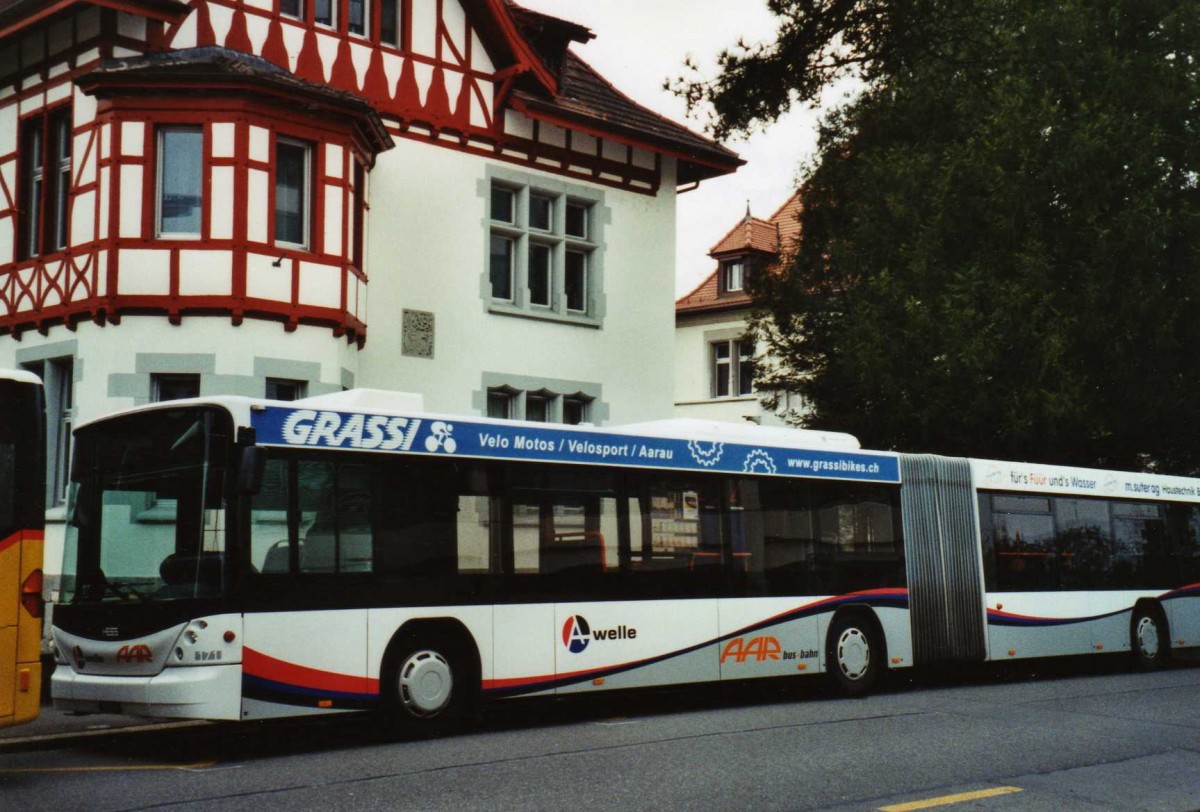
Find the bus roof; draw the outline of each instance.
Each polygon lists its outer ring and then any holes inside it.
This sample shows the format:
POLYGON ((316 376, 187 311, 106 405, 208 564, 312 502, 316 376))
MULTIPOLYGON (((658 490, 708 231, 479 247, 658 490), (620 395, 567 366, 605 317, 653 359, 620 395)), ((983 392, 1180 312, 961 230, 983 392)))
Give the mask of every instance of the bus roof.
POLYGON ((425 412, 420 395, 376 390, 349 390, 290 402, 232 396, 198 398, 143 405, 79 425, 82 430, 111 417, 193 405, 211 405, 226 409, 237 424, 254 427, 259 445, 443 455, 465 457, 741 473, 758 473, 899 483, 898 454, 861 450, 857 439, 848 434, 701 420, 673 419, 607 427, 577 426, 425 412))
POLYGON ((41 386, 43 381, 34 373, 26 370, 8 369, 0 369, 0 379, 13 381, 19 383, 31 384, 41 386))

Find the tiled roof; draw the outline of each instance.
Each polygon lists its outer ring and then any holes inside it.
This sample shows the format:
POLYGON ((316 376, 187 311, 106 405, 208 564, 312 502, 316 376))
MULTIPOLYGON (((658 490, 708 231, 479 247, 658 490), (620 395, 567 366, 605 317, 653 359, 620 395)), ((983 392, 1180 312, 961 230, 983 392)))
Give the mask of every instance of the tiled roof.
POLYGON ((758 218, 747 216, 731 230, 709 252, 710 256, 751 250, 774 254, 778 252, 778 230, 774 224, 758 218))
MULTIPOLYGON (((60 4, 52 4, 44 0, 0 0, 0 34, 8 35, 32 23, 58 13, 68 6, 87 4, 82 0, 74 3, 60 4)), ((122 10, 134 13, 142 12, 160 19, 165 15, 170 17, 186 15, 190 10, 184 0, 132 0, 122 5, 122 10)))
POLYGON ((541 113, 585 126, 590 125, 624 134, 630 137, 677 153, 680 157, 679 184, 726 174, 744 163, 733 151, 641 106, 617 90, 576 54, 568 50, 565 54, 559 76, 559 90, 555 98, 547 98, 522 90, 513 92, 519 106, 536 115, 541 113))
MULTIPOLYGON (((771 267, 775 267, 782 256, 786 254, 800 233, 799 215, 801 208, 800 192, 796 190, 768 220, 751 217, 749 213, 708 253, 717 260, 753 251, 765 254, 772 258, 771 267)), ((752 300, 745 291, 723 293, 720 289, 720 265, 691 292, 676 301, 676 315, 737 309, 751 306, 752 300)))
POLYGON ((341 115, 359 118, 365 136, 374 142, 378 151, 389 149, 394 144, 378 115, 368 102, 356 95, 327 85, 311 83, 258 56, 217 46, 203 46, 103 61, 99 68, 79 80, 80 86, 88 91, 95 86, 120 87, 136 92, 144 87, 188 79, 201 79, 203 85, 218 80, 250 84, 265 88, 274 88, 315 100, 320 100, 341 115))
POLYGON ((753 301, 745 291, 722 294, 719 288, 720 269, 718 268, 702 282, 699 286, 676 302, 676 314, 703 312, 709 312, 750 307, 753 301))
POLYGON ((788 199, 771 217, 769 221, 777 226, 781 245, 787 250, 800 235, 800 223, 799 218, 802 208, 800 191, 796 191, 788 199))

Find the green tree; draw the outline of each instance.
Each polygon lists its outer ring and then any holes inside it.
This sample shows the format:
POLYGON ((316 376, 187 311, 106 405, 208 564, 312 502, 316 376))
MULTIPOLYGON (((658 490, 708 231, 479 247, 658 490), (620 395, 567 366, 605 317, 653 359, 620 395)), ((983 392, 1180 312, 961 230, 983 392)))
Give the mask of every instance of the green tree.
POLYGON ((759 387, 800 393, 813 407, 801 423, 856 432, 867 446, 1179 472, 1200 471, 1200 8, 1193 0, 978 0, 965 2, 771 1, 782 22, 776 43, 723 53, 718 79, 677 85, 693 103, 711 102, 720 132, 746 130, 767 123, 796 101, 812 101, 825 83, 849 71, 862 77, 865 91, 824 118, 817 155, 803 177, 802 235, 794 255, 779 273, 758 275, 751 285, 761 310, 755 326, 767 338, 777 366, 763 368, 759 387))

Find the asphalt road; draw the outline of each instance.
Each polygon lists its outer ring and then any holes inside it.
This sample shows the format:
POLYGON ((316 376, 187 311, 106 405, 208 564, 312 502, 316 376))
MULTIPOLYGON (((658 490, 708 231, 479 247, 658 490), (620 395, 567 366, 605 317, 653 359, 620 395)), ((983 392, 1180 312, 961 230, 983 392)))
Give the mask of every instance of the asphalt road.
POLYGON ((630 809, 845 810, 933 808, 1003 810, 1188 810, 1200 808, 1200 669, 1191 665, 1148 674, 1125 673, 1114 660, 1039 664, 1006 673, 990 670, 938 680, 898 679, 883 693, 859 700, 832 699, 815 680, 654 692, 561 701, 528 701, 496 707, 471 731, 435 740, 404 740, 382 733, 373 719, 358 717, 333 721, 190 726, 168 729, 86 730, 105 723, 101 717, 55 721, 52 710, 38 727, 60 731, 49 738, 9 737, 0 741, 0 804, 4 809, 103 810, 155 809, 258 810, 348 809, 547 810, 630 809))

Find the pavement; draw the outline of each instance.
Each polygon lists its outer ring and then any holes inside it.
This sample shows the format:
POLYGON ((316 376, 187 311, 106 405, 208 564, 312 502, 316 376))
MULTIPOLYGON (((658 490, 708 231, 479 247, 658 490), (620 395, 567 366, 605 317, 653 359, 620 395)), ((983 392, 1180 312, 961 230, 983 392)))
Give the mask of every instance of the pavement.
POLYGON ((44 749, 66 746, 86 740, 106 736, 132 734, 197 726, 206 726, 213 723, 197 720, 167 721, 131 716, 107 714, 72 714, 44 705, 36 721, 13 727, 0 728, 0 753, 33 749, 44 749))

